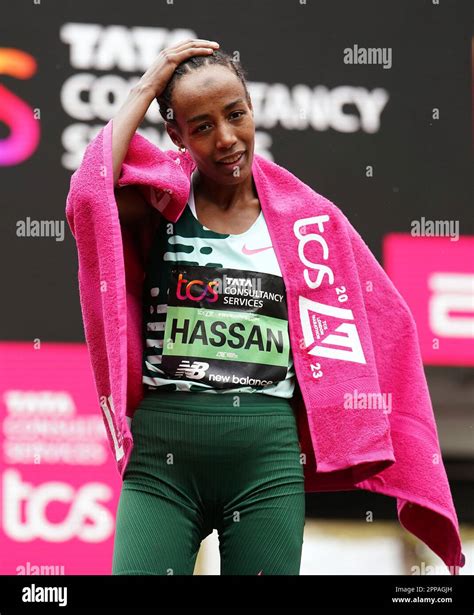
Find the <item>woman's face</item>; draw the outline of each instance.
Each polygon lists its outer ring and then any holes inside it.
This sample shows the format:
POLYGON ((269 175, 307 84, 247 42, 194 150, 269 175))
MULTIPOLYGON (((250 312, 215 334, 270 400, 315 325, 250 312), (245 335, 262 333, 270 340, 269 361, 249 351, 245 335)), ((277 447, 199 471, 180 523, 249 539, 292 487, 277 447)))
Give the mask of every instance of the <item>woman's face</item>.
POLYGON ((231 69, 218 65, 202 67, 183 76, 176 81, 172 96, 172 106, 178 127, 177 131, 168 123, 167 129, 170 136, 177 145, 185 145, 201 173, 218 183, 229 185, 240 183, 250 175, 254 149, 255 129, 252 106, 248 104, 243 84, 231 69), (239 161, 229 164, 219 162, 224 158, 229 158, 244 151, 239 161))

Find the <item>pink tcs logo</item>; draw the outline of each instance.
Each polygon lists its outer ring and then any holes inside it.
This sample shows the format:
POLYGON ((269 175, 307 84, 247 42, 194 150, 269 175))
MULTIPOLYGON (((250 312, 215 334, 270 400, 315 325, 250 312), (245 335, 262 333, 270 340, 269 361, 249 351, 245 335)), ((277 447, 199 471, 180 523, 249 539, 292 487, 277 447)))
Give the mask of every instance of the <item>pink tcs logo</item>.
POLYGON ((8 504, 3 511, 3 530, 10 539, 24 542, 39 539, 54 542, 62 542, 77 538, 82 541, 98 543, 107 539, 112 535, 114 528, 114 520, 110 511, 101 501, 107 502, 113 498, 112 487, 101 482, 92 482, 84 484, 76 490, 71 484, 64 481, 52 480, 35 486, 24 480, 18 470, 12 468, 5 471, 3 475, 3 495, 8 504), (46 511, 55 502, 66 504, 67 514, 62 520, 51 521, 46 511))
MULTIPOLYGON (((113 400, 98 400, 88 357, 87 345, 80 343, 41 343, 41 351, 29 342, 0 342, 0 575, 15 574, 33 564, 33 568, 47 564, 64 570, 63 574, 111 574, 115 518, 122 482, 117 471, 115 456, 111 453, 106 423, 114 415, 102 414, 107 403, 109 412, 113 412, 113 400), (31 372, 26 382, 24 376, 23 365, 28 365, 31 372)), ((120 450, 120 441, 116 441, 116 451, 120 450)))
MULTIPOLYGON (((32 108, 20 98, 0 84, 0 122, 4 123, 10 131, 9 136, 0 141, 0 166, 10 166, 18 164, 29 158, 37 148, 40 137, 40 130, 39 121, 34 118, 32 108)), ((29 79, 36 73, 37 67, 35 59, 29 54, 20 50, 9 48, 0 48, 0 74, 12 76, 18 79, 29 79)))

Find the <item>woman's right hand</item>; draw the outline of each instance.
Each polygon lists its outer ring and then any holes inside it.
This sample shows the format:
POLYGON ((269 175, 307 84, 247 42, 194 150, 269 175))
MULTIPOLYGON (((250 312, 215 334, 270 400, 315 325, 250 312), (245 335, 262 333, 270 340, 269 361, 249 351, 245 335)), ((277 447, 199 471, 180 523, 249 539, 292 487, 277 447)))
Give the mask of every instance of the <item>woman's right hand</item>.
POLYGON ((153 92, 155 97, 160 96, 172 76, 175 69, 180 63, 189 58, 196 55, 211 55, 211 52, 219 48, 218 42, 201 39, 188 39, 174 46, 168 47, 161 51, 156 59, 143 75, 140 80, 140 85, 153 92))
POLYGON ((199 39, 190 39, 182 42, 172 47, 165 48, 143 75, 137 84, 130 91, 125 101, 113 119, 112 143, 113 163, 113 182, 115 187, 121 172, 122 164, 127 152, 131 140, 142 121, 152 101, 163 92, 175 69, 179 63, 194 55, 209 55, 220 46, 217 42, 199 39))

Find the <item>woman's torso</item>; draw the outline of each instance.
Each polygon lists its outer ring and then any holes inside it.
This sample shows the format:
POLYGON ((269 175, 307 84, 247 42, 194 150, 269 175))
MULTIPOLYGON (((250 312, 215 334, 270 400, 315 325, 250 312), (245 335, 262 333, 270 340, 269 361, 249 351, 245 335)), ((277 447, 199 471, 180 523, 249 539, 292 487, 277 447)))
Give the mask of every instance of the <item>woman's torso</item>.
POLYGON ((285 287, 262 211, 245 232, 233 234, 211 231, 197 219, 192 181, 190 199, 179 220, 173 224, 163 220, 156 230, 147 263, 143 294, 143 383, 150 389, 197 391, 212 393, 258 392, 288 398, 292 396, 295 382, 293 364, 289 342, 285 287))

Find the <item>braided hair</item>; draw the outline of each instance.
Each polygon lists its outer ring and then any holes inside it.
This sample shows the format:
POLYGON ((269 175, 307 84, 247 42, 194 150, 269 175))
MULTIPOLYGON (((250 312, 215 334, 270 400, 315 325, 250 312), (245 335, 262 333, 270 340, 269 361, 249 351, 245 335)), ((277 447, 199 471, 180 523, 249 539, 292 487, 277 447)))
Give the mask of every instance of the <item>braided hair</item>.
POLYGON ((162 93, 156 97, 160 113, 163 119, 176 128, 177 125, 171 101, 176 80, 182 78, 182 76, 194 70, 196 70, 204 66, 215 65, 225 66, 234 72, 243 85, 246 95, 247 101, 250 105, 250 96, 247 88, 246 79, 246 72, 241 63, 223 50, 219 49, 207 56, 197 55, 189 58, 178 65, 162 93))

